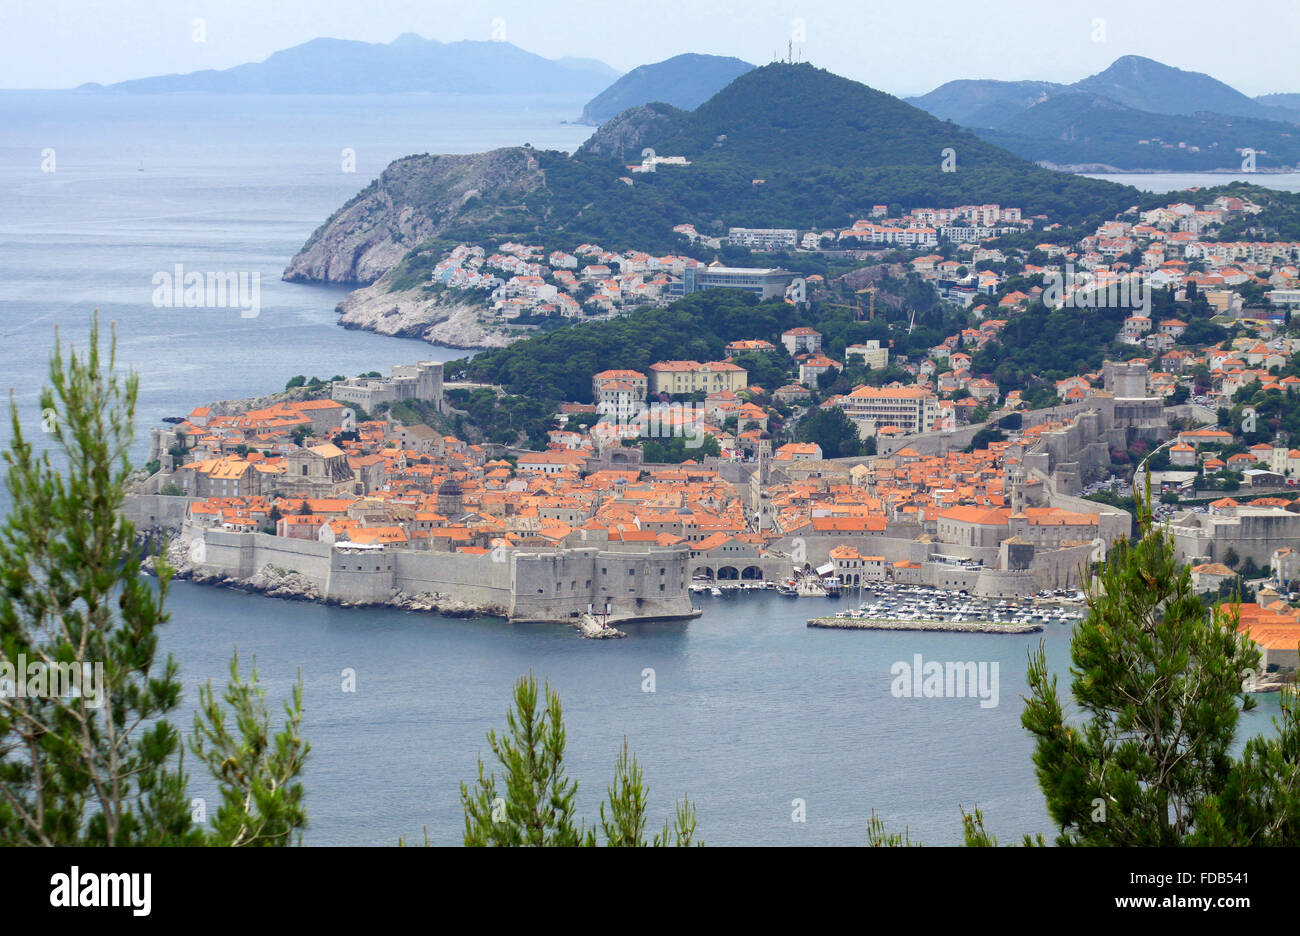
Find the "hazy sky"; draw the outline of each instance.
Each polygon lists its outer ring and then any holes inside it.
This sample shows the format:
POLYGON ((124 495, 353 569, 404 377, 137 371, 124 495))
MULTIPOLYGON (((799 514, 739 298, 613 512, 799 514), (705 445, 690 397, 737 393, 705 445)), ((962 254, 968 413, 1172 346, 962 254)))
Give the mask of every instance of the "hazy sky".
POLYGON ((1300 2, 1296 0, 1124 0, 925 0, 918 2, 867 0, 643 0, 634 4, 609 0, 473 0, 450 3, 443 0, 0 0, 0 88, 59 88, 260 61, 275 51, 321 36, 386 43, 405 31, 445 41, 490 38, 494 19, 504 21, 507 41, 548 57, 596 57, 622 71, 684 52, 727 53, 760 65, 784 50, 793 30, 804 24, 803 58, 835 72, 896 94, 916 94, 958 77, 1071 81, 1099 71, 1122 54, 1141 54, 1187 70, 1204 71, 1251 95, 1275 91, 1300 92, 1300 2), (193 19, 203 19, 207 41, 193 41, 193 19))

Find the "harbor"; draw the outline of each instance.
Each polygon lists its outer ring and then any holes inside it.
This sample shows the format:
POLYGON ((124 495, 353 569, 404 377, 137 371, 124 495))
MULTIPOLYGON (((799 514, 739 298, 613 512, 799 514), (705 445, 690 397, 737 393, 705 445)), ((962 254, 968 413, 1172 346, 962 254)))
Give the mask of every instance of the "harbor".
POLYGON ((894 582, 879 582, 851 589, 813 587, 822 584, 815 577, 807 576, 787 582, 731 582, 693 583, 690 591, 728 599, 749 592, 773 590, 783 597, 817 597, 827 600, 850 598, 857 605, 808 618, 806 626, 845 629, 953 631, 958 632, 1023 634, 1041 631, 1049 625, 1074 626, 1088 611, 1083 593, 1073 589, 1046 590, 1023 598, 995 598, 975 596, 962 592, 894 582))

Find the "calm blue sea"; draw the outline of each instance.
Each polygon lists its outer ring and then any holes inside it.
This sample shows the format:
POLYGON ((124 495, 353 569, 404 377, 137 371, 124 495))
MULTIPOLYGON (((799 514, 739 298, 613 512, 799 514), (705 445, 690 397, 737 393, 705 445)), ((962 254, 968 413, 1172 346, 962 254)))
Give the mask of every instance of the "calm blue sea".
POLYGON ((1212 187, 1240 181, 1289 192, 1300 192, 1300 173, 1192 173, 1170 172, 1166 173, 1130 173, 1086 174, 1091 178, 1104 179, 1159 194, 1174 191, 1184 190, 1194 187, 1212 187))
MULTIPOLYGON (((626 641, 582 641, 568 628, 315 606, 178 583, 172 587, 164 646, 181 664, 191 708, 202 681, 223 682, 232 650, 256 662, 273 699, 284 695, 300 671, 306 684, 310 844, 392 845, 399 835, 449 844, 460 841, 459 781, 472 779, 488 728, 502 728, 513 680, 530 671, 559 689, 567 712, 570 775, 579 780, 582 811, 593 821, 624 737, 646 769, 654 821, 669 815, 674 797, 687 792, 699 806, 700 836, 710 844, 863 844, 870 811, 932 844, 954 843, 960 837, 959 805, 982 807, 991 830, 1008 839, 1050 829, 1033 776, 1030 741, 1019 725, 1026 656, 1038 637, 810 631, 806 617, 852 603, 785 599, 770 593, 699 600, 705 614, 692 622, 631 626, 626 641), (999 705, 982 709, 977 699, 896 699, 889 693, 891 664, 922 659, 999 663, 999 705), (347 669, 356 672, 356 693, 341 691, 347 669), (792 822, 797 800, 803 800, 806 822, 792 822)), ((561 123, 581 112, 582 100, 438 96, 225 98, 109 96, 58 92, 0 92, 0 374, 12 389, 27 432, 38 431, 37 398, 57 326, 66 340, 82 343, 92 309, 117 328, 120 362, 141 374, 139 458, 151 424, 208 401, 275 391, 292 375, 351 375, 421 358, 449 359, 462 353, 336 327, 338 289, 281 283, 279 273, 312 231, 395 157, 422 152, 469 152, 522 143, 571 151, 591 130, 561 123), (261 313, 244 319, 236 310, 154 309, 151 277, 180 263, 190 270, 261 272, 261 313), (341 172, 344 148, 356 151, 356 173, 341 172)), ((1053 667, 1065 673, 1069 634, 1057 627, 1043 634, 1053 667)), ((1259 731, 1277 704, 1268 697, 1246 724, 1259 731)), ((1150 189, 1161 177, 1140 176, 1134 183, 1150 189)), ((212 791, 195 778, 196 795, 212 791)))

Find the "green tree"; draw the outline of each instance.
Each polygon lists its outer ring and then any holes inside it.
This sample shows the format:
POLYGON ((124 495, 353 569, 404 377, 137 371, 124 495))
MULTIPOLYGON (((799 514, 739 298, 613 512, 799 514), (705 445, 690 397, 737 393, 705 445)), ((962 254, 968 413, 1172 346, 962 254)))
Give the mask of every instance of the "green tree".
MULTIPOLYGON (((1030 658, 1028 698, 1021 722, 1037 740, 1034 761, 1049 813, 1059 829, 1058 844, 1162 846, 1195 843, 1199 819, 1214 811, 1231 778, 1242 774, 1230 755, 1240 712, 1253 709, 1255 700, 1244 691, 1243 677, 1259 668, 1259 650, 1235 629, 1235 613, 1207 612, 1192 590, 1190 570, 1179 564, 1171 535, 1152 521, 1149 492, 1137 500, 1139 535, 1135 541, 1119 540, 1101 565, 1096 584, 1088 590, 1089 612, 1076 628, 1071 644, 1073 697, 1084 718, 1067 720, 1042 645, 1030 658)), ((1289 761, 1294 781, 1297 761, 1289 761)))
MULTIPOLYGON (((1055 678, 1048 671, 1044 645, 1031 654, 1023 725, 1037 739, 1033 764, 1061 845, 1130 846, 1211 845, 1294 845, 1300 842, 1300 713, 1294 688, 1284 690, 1273 736, 1251 738, 1238 760, 1231 755, 1240 713, 1255 708, 1248 690, 1259 669, 1259 650, 1238 631, 1235 604, 1207 610, 1192 590, 1189 568, 1179 565, 1171 535, 1153 522, 1149 484, 1145 495, 1136 493, 1137 538, 1119 540, 1098 568, 1095 585, 1087 589, 1088 613, 1075 629, 1071 645, 1072 696, 1081 714, 1067 718, 1055 678)), ((967 845, 994 845, 978 811, 962 815, 967 845)), ((867 837, 872 844, 909 844, 907 836, 889 835, 874 815, 867 837)))
POLYGON ((819 444, 825 458, 848 457, 862 455, 863 448, 856 425, 841 408, 834 406, 813 408, 801 419, 795 428, 795 437, 798 442, 819 444))
POLYGON ((706 435, 695 440, 682 436, 673 436, 659 439, 649 438, 642 441, 643 459, 647 464, 664 463, 679 464, 688 460, 699 462, 706 457, 719 455, 721 450, 717 438, 706 435))
MULTIPOLYGON (((182 688, 174 659, 158 660, 158 629, 168 620, 164 607, 172 570, 158 561, 156 589, 142 577, 135 527, 121 515, 132 470, 128 460, 138 382, 133 374, 122 380, 114 373, 115 342, 105 362, 100 361, 98 323, 93 321, 84 357, 56 346, 50 366, 51 386, 41 392, 40 409, 53 413, 51 445, 64 469, 56 472, 50 451, 40 452, 23 435, 17 406, 11 403, 12 441, 4 456, 12 508, 0 532, 0 661, 8 677, 21 660, 47 674, 40 691, 0 693, 0 845, 178 845, 227 844, 224 834, 193 822, 179 732, 168 718, 179 705, 182 688)), ((242 768, 259 775, 270 765, 264 736, 249 732, 245 719, 237 717, 242 768)), ((232 780, 216 776, 224 799, 232 780)), ((283 814, 274 803, 254 803, 257 813, 271 807, 283 814)), ((295 829, 306 822, 299 812, 291 818, 295 829)))
POLYGON ((663 830, 647 843, 645 835, 648 792, 641 769, 634 755, 630 755, 627 742, 625 738, 615 769, 615 778, 608 789, 608 800, 600 806, 601 828, 607 845, 613 847, 673 846, 684 847, 693 844, 696 824, 695 806, 687 800, 678 803, 672 827, 666 819, 663 830))
POLYGON ((302 692, 301 675, 293 690, 291 703, 285 703, 285 729, 272 737, 264 690, 259 685, 256 659, 247 682, 240 675, 237 652, 231 659, 230 680, 223 698, 234 717, 235 734, 227 723, 227 710, 217 701, 211 681, 200 690, 200 709, 195 715, 191 749, 221 782, 221 803, 214 817, 212 843, 233 846, 275 846, 287 844, 307 823, 301 774, 310 746, 301 736, 302 692))
MULTIPOLYGON (((500 735, 490 729, 486 739, 503 773, 500 786, 495 772, 489 773, 480 757, 474 787, 461 783, 461 797, 465 815, 465 846, 596 846, 597 829, 587 827, 576 815, 577 783, 566 776, 563 763, 566 741, 560 699, 548 686, 540 687, 531 673, 516 682, 513 708, 507 712, 507 733, 500 735)), ((647 792, 638 762, 629 756, 626 740, 616 764, 615 778, 600 809, 600 829, 606 844, 614 846, 645 846, 647 792)), ((695 809, 688 799, 679 804, 672 826, 667 825, 649 844, 687 846, 695 843, 695 809)))

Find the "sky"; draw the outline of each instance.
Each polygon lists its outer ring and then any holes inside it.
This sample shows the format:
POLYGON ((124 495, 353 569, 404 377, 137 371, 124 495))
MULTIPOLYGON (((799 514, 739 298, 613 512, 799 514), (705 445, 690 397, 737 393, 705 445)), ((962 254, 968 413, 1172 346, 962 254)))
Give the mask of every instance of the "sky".
POLYGON ((27 0, 0 0, 0 88, 64 88, 260 61, 276 51, 322 36, 384 43, 407 31, 444 41, 492 38, 494 27, 509 42, 550 58, 569 56, 597 58, 622 71, 685 52, 732 55, 760 65, 785 52, 793 34, 805 61, 897 95, 920 94, 955 78, 1035 79, 1070 82, 1097 72, 1125 53, 1141 55, 1187 70, 1206 72, 1245 93, 1300 92, 1299 3, 1295 0, 1124 0, 929 0, 901 3, 896 0, 640 0, 470 0, 27 0), (203 41, 195 41, 195 20, 202 20, 203 41))

